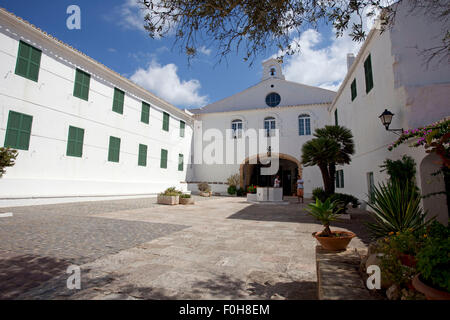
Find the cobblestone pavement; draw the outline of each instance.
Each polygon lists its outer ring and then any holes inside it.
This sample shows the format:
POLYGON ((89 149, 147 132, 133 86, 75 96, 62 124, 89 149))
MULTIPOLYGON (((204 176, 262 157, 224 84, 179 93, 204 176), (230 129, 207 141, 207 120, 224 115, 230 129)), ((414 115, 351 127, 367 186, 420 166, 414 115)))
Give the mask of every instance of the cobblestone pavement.
MULTIPOLYGON (((1 210, 14 212, 14 218, 0 219, 0 295, 3 289, 10 293, 2 298, 37 299, 316 299, 315 242, 310 233, 320 230, 320 226, 303 212, 304 205, 299 205, 293 200, 289 205, 277 206, 268 206, 249 204, 242 198, 219 198, 208 200, 197 198, 196 205, 171 207, 155 205, 154 200, 139 199, 75 204, 63 204, 1 210), (82 265, 82 290, 70 292, 66 287, 65 268, 74 261, 82 265), (32 272, 28 272, 30 281, 15 285, 13 279, 20 279, 23 272, 31 266, 32 272), (67 248, 72 248, 72 255, 67 253, 67 248)), ((358 237, 351 242, 351 247, 364 247, 365 235, 361 225, 364 214, 355 214, 356 220, 342 221, 337 227, 357 232, 358 237)))

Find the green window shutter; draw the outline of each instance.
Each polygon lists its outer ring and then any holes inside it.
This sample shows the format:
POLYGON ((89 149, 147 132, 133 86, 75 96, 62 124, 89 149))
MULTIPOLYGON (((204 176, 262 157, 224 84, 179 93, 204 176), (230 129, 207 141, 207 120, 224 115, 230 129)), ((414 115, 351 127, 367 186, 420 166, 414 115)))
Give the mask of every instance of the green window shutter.
POLYGON ((120 149, 121 139, 116 137, 111 137, 113 136, 110 137, 109 146, 108 161, 113 162, 119 162, 120 156, 120 149))
POLYGON ((71 126, 69 126, 69 130, 67 148, 67 156, 78 157, 82 157, 83 150, 84 134, 84 129, 79 128, 71 126))
POLYGON ((164 112, 163 115, 163 130, 165 131, 169 131, 169 125, 170 117, 168 113, 164 112))
POLYGON ((147 165, 147 149, 148 149, 147 145, 145 145, 139 144, 139 150, 138 161, 138 165, 141 166, 146 167, 147 165))
POLYGON ((164 149, 161 149, 161 160, 160 167, 164 169, 167 169, 168 155, 168 151, 164 149))
POLYGON ((365 77, 366 89, 366 93, 369 93, 373 87, 373 77, 371 60, 371 56, 369 55, 365 61, 364 63, 365 77))
POLYGON ((184 121, 180 121, 180 137, 185 137, 185 123, 184 121))
POLYGON ((336 173, 336 188, 344 188, 344 171, 342 170, 337 170, 336 173))
POLYGON ((351 85, 351 100, 353 101, 357 96, 357 90, 356 83, 356 79, 354 79, 351 85))
POLYGON ((76 73, 74 86, 74 90, 73 94, 74 96, 82 99, 88 101, 89 97, 90 80, 90 76, 89 74, 78 69, 76 69, 76 73))
POLYGON ((122 91, 116 88, 114 90, 113 107, 112 111, 119 113, 119 114, 123 114, 124 99, 125 93, 122 91))
POLYGON ((15 73, 28 79, 36 82, 38 81, 40 66, 42 51, 20 40, 19 45, 18 55, 17 59, 15 73))
POLYGON ((148 124, 149 124, 150 114, 150 105, 144 102, 142 102, 141 120, 141 122, 148 124))
POLYGON ((336 108, 335 112, 334 117, 335 115, 335 125, 338 126, 338 122, 339 124, 338 119, 338 111, 336 108))
POLYGON ((17 113, 19 112, 10 111, 9 114, 6 133, 4 146, 9 147, 20 150, 28 150, 30 141, 32 122, 33 117, 25 114, 17 113))
POLYGON ((184 156, 183 154, 179 154, 178 170, 179 171, 184 171, 184 156))
POLYGON ((344 171, 342 170, 340 170, 340 184, 341 188, 344 188, 344 171))

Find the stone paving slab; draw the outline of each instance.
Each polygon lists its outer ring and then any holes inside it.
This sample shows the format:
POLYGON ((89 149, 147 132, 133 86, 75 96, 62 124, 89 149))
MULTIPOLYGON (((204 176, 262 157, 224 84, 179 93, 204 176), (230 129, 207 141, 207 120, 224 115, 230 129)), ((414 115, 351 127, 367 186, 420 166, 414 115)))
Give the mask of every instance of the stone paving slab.
MULTIPOLYGON (((117 207, 108 203, 105 210, 100 204, 91 204, 78 210, 72 206, 56 208, 52 207, 45 210, 40 206, 38 216, 52 220, 57 212, 66 211, 61 215, 69 218, 78 217, 77 223, 90 225, 90 233, 100 230, 101 237, 92 242, 105 243, 101 238, 108 238, 115 228, 124 231, 111 238, 126 239, 131 244, 129 237, 142 237, 148 226, 159 225, 165 233, 148 240, 134 242, 133 246, 97 258, 81 265, 82 277, 82 291, 69 291, 65 286, 67 275, 59 275, 34 288, 22 293, 16 299, 255 299, 317 299, 315 251, 315 240, 310 233, 321 229, 320 225, 304 213, 304 206, 291 201, 290 205, 266 207, 250 204, 241 198, 216 198, 198 202, 192 206, 159 206, 126 208, 121 202, 117 207)), ((359 233, 358 221, 350 220, 339 225, 339 229, 350 230, 359 233)), ((361 232, 361 238, 352 239, 351 247, 364 247, 364 236, 361 232)), ((23 209, 22 213, 28 220, 33 208, 23 209)), ((64 238, 64 232, 55 230, 55 239, 64 238)), ((44 228, 38 232, 50 232, 44 228)))

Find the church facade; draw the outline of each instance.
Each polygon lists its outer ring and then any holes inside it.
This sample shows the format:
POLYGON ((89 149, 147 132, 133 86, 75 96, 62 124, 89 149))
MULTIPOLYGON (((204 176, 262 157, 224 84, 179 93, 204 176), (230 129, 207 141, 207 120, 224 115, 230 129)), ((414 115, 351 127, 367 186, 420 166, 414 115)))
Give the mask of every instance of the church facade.
MULTIPOLYGON (((405 145, 390 152, 386 149, 398 136, 384 129, 378 118, 386 108, 395 114, 391 128, 412 129, 438 121, 450 115, 450 65, 444 61, 432 67, 424 64, 416 48, 435 46, 440 40, 427 35, 438 33, 441 26, 437 23, 409 15, 407 11, 400 10, 394 27, 383 32, 375 25, 357 55, 348 57, 348 73, 337 92, 284 80, 281 60, 269 59, 263 63, 262 79, 259 83, 229 97, 198 109, 181 110, 96 61, 5 10, 0 8, 0 140, 2 144, 20 150, 17 162, 0 181, 0 199, 87 196, 118 196, 155 194, 171 186, 187 191, 197 192, 197 182, 208 182, 214 192, 226 194, 228 176, 239 174, 242 189, 250 185, 271 185, 276 174, 280 177, 284 195, 294 194, 296 177, 299 173, 305 181, 305 196, 310 196, 313 189, 323 185, 321 173, 317 167, 303 167, 301 161, 301 146, 312 137, 315 129, 337 123, 352 130, 356 148, 351 164, 338 168, 337 192, 352 194, 362 200, 368 200, 372 187, 388 177, 379 167, 386 158, 399 159, 405 154, 413 157, 417 165, 417 183, 426 192, 437 192, 444 185, 440 177, 429 178, 436 167, 436 161, 422 150, 405 145), (268 174, 262 174, 270 164, 269 159, 279 159, 276 170, 268 174)), ((446 217, 447 209, 443 197, 424 201, 425 208, 446 217)))

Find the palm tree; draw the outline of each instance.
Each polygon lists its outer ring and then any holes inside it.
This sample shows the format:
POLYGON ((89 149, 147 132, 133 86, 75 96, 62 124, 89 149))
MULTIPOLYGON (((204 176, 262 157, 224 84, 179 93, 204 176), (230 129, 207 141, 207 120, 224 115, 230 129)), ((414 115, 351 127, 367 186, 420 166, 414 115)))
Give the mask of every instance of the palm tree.
POLYGON ((354 153, 354 147, 353 136, 350 130, 341 126, 325 126, 324 128, 316 129, 314 134, 315 138, 304 144, 302 148, 302 162, 305 167, 317 165, 321 171, 323 179, 325 192, 332 195, 335 191, 335 181, 336 165, 350 164, 351 160, 351 157, 354 153))

